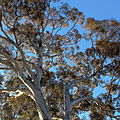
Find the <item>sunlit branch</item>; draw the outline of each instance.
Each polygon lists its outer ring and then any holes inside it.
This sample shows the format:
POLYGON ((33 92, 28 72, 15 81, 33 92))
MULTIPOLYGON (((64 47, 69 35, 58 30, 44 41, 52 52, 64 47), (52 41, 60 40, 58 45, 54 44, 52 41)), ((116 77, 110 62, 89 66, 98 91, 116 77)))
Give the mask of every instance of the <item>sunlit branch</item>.
POLYGON ((1 64, 6 65, 3 67, 0 67, 1 71, 2 69, 5 70, 3 69, 7 70, 11 70, 15 72, 16 72, 16 70, 15 66, 12 64, 13 63, 7 60, 0 59, 0 63, 3 63, 1 64), (6 66, 7 66, 6 68, 5 66, 6 66))
POLYGON ((19 64, 11 57, 2 51, 0 51, 0 54, 4 55, 14 65, 17 71, 16 71, 19 76, 22 82, 30 89, 30 91, 32 91, 31 88, 33 88, 33 86, 32 83, 29 80, 26 80, 26 77, 24 75, 22 69, 20 68, 19 64), (29 86, 31 86, 29 87, 29 86), (32 87, 30 88, 30 87, 32 87))
POLYGON ((24 95, 31 96, 31 94, 29 90, 16 90, 12 89, 10 90, 4 89, 0 89, 0 93, 7 93, 11 94, 9 93, 13 94, 11 96, 16 98, 24 94, 24 95))
POLYGON ((16 67, 19 72, 20 75, 23 75, 23 72, 22 72, 20 67, 16 61, 11 57, 5 53, 3 52, 5 51, 0 50, 0 53, 6 57, 6 59, 7 59, 16 67))

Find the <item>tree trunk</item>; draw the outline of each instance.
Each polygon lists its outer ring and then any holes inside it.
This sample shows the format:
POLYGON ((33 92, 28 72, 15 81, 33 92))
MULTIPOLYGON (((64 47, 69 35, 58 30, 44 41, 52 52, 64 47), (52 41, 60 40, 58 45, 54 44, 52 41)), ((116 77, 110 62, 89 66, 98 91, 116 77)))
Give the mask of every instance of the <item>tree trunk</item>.
POLYGON ((71 120, 70 111, 70 100, 69 96, 70 98, 69 89, 65 87, 64 93, 65 105, 65 120, 71 120))
POLYGON ((34 100, 37 106, 38 113, 40 120, 51 120, 51 116, 47 106, 46 103, 45 98, 44 100, 43 94, 41 90, 41 89, 36 87, 33 91, 34 93, 34 100))

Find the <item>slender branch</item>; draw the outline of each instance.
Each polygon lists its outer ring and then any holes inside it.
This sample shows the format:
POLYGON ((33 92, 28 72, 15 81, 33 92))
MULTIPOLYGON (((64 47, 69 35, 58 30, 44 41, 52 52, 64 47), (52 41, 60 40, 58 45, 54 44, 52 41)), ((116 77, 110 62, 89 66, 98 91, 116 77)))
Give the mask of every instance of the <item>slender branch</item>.
POLYGON ((78 18, 73 25, 67 32, 68 33, 66 33, 62 36, 66 36, 74 27, 75 29, 75 27, 79 20, 79 18, 78 18))
POLYGON ((53 117, 52 120, 64 120, 61 118, 53 117))
POLYGON ((17 74, 19 75, 19 77, 23 83, 27 86, 27 87, 32 93, 32 89, 30 88, 34 88, 33 87, 32 83, 28 80, 26 78, 24 75, 22 70, 17 62, 11 57, 5 53, 1 50, 0 49, 0 53, 3 55, 15 66, 17 74))
MULTIPOLYGON (((82 96, 84 97, 77 98, 72 101, 70 107, 70 109, 72 109, 74 105, 79 103, 80 102, 85 100, 89 100, 90 102, 90 100, 94 101, 94 103, 104 111, 106 111, 105 104, 103 102, 96 98, 94 98, 91 96, 82 96)), ((116 119, 120 117, 120 115, 117 115, 115 116, 109 113, 107 113, 105 114, 111 117, 111 118, 115 118, 116 119)))
MULTIPOLYGON (((26 69, 26 70, 31 77, 35 76, 34 75, 33 73, 29 68, 26 62, 24 61, 26 60, 23 52, 21 48, 12 40, 11 41, 11 37, 10 39, 8 35, 7 35, 4 30, 1 31, 4 31, 4 35, 5 33, 7 37, 7 38, 3 36, 0 35, 0 38, 5 40, 9 42, 9 43, 13 45, 20 51, 22 58, 24 66, 26 69)), ((2 28, 1 27, 1 29, 2 29, 2 28)))
POLYGON ((94 98, 91 96, 81 96, 81 97, 74 99, 71 103, 71 108, 76 104, 77 104, 82 101, 86 100, 90 100, 88 101, 93 100, 96 104, 97 105, 101 106, 100 107, 104 106, 104 103, 99 100, 100 99, 94 98))
POLYGON ((0 69, 6 69, 6 70, 11 70, 15 72, 16 71, 15 66, 11 62, 7 60, 0 59, 0 63, 1 63, 5 65, 4 67, 0 67, 0 69), (6 66, 6 67, 5 67, 6 66))
POLYGON ((22 72, 20 67, 16 61, 10 56, 7 54, 2 50, 0 50, 0 54, 4 55, 12 64, 16 67, 19 72, 20 75, 23 75, 23 72, 22 72))
POLYGON ((0 93, 12 93, 16 94, 11 96, 14 96, 16 98, 24 94, 28 96, 31 96, 31 94, 29 90, 20 90, 10 89, 12 90, 8 89, 10 90, 4 89, 0 89, 0 93))
POLYGON ((74 105, 79 103, 80 101, 89 100, 93 99, 93 97, 89 96, 82 96, 84 97, 77 98, 72 101, 71 102, 70 109, 71 107, 71 110, 74 105))
POLYGON ((10 68, 6 68, 8 67, 4 68, 6 67, 0 67, 0 70, 7 70, 14 71, 10 68))

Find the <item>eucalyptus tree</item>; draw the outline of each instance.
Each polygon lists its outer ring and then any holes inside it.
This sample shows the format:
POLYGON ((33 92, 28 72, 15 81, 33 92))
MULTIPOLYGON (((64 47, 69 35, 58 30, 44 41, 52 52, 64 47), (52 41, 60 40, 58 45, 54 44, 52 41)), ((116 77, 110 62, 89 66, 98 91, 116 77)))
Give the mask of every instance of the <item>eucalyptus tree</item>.
POLYGON ((61 2, 57 0, 44 1, 40 0, 2 0, 0 3, 1 8, 0 12, 0 26, 1 30, 0 37, 0 69, 2 70, 0 79, 1 83, 1 115, 1 119, 35 120, 39 119, 44 120, 58 119, 73 120, 78 119, 82 112, 90 112, 90 118, 93 120, 105 120, 107 116, 111 118, 119 119, 119 108, 120 90, 119 92, 120 85, 119 80, 120 74, 119 64, 120 66, 120 44, 120 23, 114 20, 106 20, 98 21, 92 18, 85 19, 85 16, 75 8, 72 8, 66 3, 57 4, 61 2), (104 89, 104 94, 101 94, 96 97, 93 96, 95 89, 100 86, 104 89), (81 27, 86 30, 84 33, 80 32, 81 27), (86 45, 83 51, 82 46, 85 41, 86 45))

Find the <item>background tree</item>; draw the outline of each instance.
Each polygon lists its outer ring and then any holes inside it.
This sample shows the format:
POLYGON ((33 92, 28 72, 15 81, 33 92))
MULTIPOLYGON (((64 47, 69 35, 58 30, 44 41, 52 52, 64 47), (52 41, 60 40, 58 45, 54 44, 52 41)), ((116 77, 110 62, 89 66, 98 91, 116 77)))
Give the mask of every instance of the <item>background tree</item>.
POLYGON ((120 72, 119 68, 120 64, 120 40, 120 23, 114 20, 106 20, 98 21, 92 18, 85 19, 85 16, 75 8, 72 8, 66 4, 58 5, 54 3, 60 1, 21 0, 5 1, 4 0, 0 3, 1 7, 1 19, 0 50, 0 69, 2 70, 0 79, 1 85, 1 119, 10 120, 8 119, 29 120, 38 120, 36 119, 45 120, 57 119, 74 120, 79 119, 79 116, 86 111, 90 112, 90 116, 91 120, 105 120, 107 116, 111 118, 119 119, 119 108, 120 90, 119 92, 120 84, 119 82, 120 72), (93 96, 95 88, 99 86, 103 87, 106 92, 95 97, 93 96), (85 39, 89 44, 85 51, 81 50, 82 43, 85 39), (80 34, 81 25, 87 32, 80 34))

